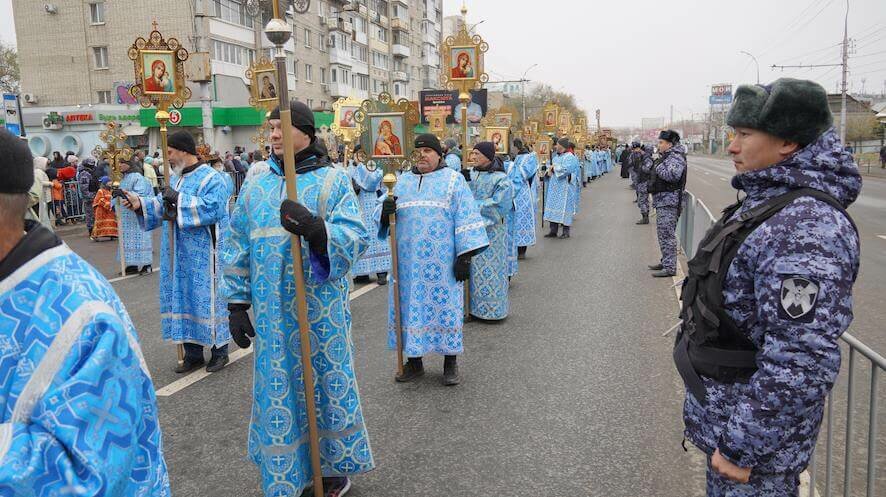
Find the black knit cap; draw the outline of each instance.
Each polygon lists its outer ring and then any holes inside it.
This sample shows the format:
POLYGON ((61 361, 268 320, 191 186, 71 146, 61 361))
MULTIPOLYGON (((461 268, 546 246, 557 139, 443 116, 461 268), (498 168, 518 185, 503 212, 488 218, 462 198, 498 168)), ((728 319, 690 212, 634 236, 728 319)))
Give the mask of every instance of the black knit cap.
POLYGON ((473 149, 478 151, 484 156, 491 161, 495 158, 495 146, 492 142, 484 141, 476 144, 473 149))
POLYGON ((434 150, 438 155, 443 156, 441 144, 438 137, 436 135, 428 133, 424 133, 419 135, 415 138, 414 145, 416 149, 423 148, 430 148, 434 150))
POLYGON ((570 143, 569 139, 566 137, 561 137, 557 142, 557 144, 564 148, 568 148, 570 143))
POLYGON ((672 144, 676 144, 680 142, 680 135, 676 131, 672 130, 662 130, 659 135, 659 139, 667 141, 672 144))
POLYGON ((829 109, 827 91, 820 85, 812 81, 787 78, 781 78, 768 85, 742 85, 737 88, 734 101, 727 115, 726 121, 729 126, 760 130, 780 138, 796 142, 803 146, 813 142, 833 125, 833 117, 829 109))
POLYGON ((27 143, 17 136, 9 132, 4 128, 0 128, 0 193, 11 194, 27 193, 30 189, 34 182, 34 167, 33 158, 27 143))
POLYGON ((191 134, 184 130, 179 130, 169 136, 167 140, 167 146, 192 155, 197 156, 196 143, 191 134))
MULTIPOLYGON (((316 139, 316 129, 315 125, 314 114, 307 105, 297 100, 290 100, 290 119, 292 126, 298 129, 311 137, 312 144, 316 139)), ((278 106, 268 114, 268 119, 280 119, 280 110, 278 106)))

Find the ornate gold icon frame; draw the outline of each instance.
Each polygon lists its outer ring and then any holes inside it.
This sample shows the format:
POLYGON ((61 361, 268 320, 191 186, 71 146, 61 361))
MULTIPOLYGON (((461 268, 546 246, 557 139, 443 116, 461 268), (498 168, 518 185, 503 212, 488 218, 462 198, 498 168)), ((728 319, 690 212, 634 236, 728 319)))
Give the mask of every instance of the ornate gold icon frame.
MULTIPOLYGON (((375 99, 362 101, 360 106, 355 115, 355 119, 361 128, 360 142, 367 158, 366 165, 370 170, 375 170, 381 164, 387 173, 395 169, 403 171, 409 169, 414 162, 412 150, 414 141, 414 129, 419 121, 419 115, 417 107, 411 104, 409 100, 403 98, 395 102, 389 93, 383 92, 375 99), (390 121, 399 120, 402 125, 400 131, 402 136, 397 136, 400 142, 401 153, 394 155, 376 155, 374 143, 376 131, 380 131, 381 121, 378 130, 374 128, 373 119, 381 119, 390 121)), ((397 131, 393 128, 394 137, 397 131)))

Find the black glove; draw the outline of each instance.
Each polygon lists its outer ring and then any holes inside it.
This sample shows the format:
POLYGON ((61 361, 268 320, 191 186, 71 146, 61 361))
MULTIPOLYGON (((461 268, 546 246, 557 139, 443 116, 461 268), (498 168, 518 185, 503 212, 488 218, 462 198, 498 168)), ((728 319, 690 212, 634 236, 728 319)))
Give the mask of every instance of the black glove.
POLYGON ((460 282, 466 281, 470 276, 470 272, 471 256, 467 254, 464 254, 457 257, 454 266, 454 275, 456 280, 460 282))
POLYGON ((466 168, 465 169, 461 169, 461 173, 467 182, 471 182, 471 170, 466 168))
POLYGON ((125 193, 122 189, 118 188, 114 188, 113 190, 112 188, 112 199, 117 198, 119 198, 123 200, 127 200, 125 193))
POLYGON ((390 215, 395 214, 396 212, 396 197, 392 197, 388 196, 383 202, 382 206, 382 210, 380 222, 383 227, 388 227, 390 222, 390 215))
POLYGON ((280 210, 280 221, 282 226, 290 233, 304 237, 310 244, 313 251, 322 254, 326 254, 327 235, 324 221, 318 217, 313 215, 306 207, 299 203, 286 199, 281 203, 280 210))
POLYGON ((355 194, 359 194, 361 192, 361 188, 359 186, 356 182, 356 181, 352 179, 352 187, 355 193, 355 194))
POLYGON ((175 208, 177 205, 179 194, 176 190, 168 186, 164 186, 162 189, 162 197, 165 202, 175 208))
POLYGON ((228 304, 229 316, 229 328, 233 339, 240 348, 246 348, 250 346, 251 342, 250 337, 255 337, 255 332, 247 312, 250 306, 249 304, 228 304))

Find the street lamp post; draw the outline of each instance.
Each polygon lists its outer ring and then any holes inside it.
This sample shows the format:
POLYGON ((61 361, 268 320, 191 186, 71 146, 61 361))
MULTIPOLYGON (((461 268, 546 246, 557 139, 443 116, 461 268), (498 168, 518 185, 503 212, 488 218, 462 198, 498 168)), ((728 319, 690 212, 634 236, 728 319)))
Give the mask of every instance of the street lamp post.
POLYGON ((760 80, 759 65, 757 60, 755 56, 752 54, 746 51, 740 51, 740 53, 747 55, 752 58, 756 66, 756 81, 758 85, 760 84, 760 80))
POLYGON ((521 89, 522 111, 522 120, 525 124, 526 118, 525 93, 525 84, 527 81, 526 76, 530 70, 538 66, 538 64, 534 64, 527 69, 526 69, 520 79, 521 83, 521 89))

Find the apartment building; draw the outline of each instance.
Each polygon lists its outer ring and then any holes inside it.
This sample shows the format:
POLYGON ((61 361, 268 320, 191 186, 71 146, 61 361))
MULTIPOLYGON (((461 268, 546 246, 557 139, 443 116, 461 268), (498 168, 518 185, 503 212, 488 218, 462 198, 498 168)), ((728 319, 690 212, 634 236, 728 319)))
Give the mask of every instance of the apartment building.
MULTIPOLYGON (((212 69, 204 82, 188 81, 193 96, 182 110, 180 126, 222 152, 237 146, 253 147, 251 140, 264 116, 249 106, 249 90, 244 71, 258 56, 272 57, 273 48, 261 32, 269 17, 268 8, 252 17, 245 0, 48 0, 44 2, 12 0, 20 62, 23 121, 33 153, 45 156, 56 150, 88 154, 99 143, 99 134, 107 120, 121 122, 132 146, 156 148, 160 138, 153 109, 143 109, 127 95, 134 80, 133 66, 126 52, 137 36, 147 36, 154 21, 165 37, 175 37, 192 54, 187 71, 197 75, 201 60, 212 69)), ((332 105, 339 97, 372 98, 385 90, 395 96, 417 100, 419 90, 439 86, 440 45, 442 38, 442 0, 317 0, 306 14, 287 13, 294 34, 285 47, 290 98, 298 99, 314 109, 318 126, 330 125, 332 105)))

